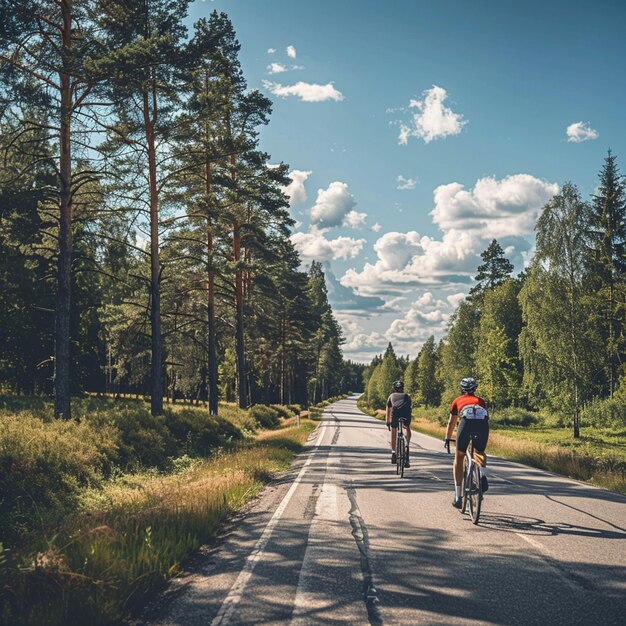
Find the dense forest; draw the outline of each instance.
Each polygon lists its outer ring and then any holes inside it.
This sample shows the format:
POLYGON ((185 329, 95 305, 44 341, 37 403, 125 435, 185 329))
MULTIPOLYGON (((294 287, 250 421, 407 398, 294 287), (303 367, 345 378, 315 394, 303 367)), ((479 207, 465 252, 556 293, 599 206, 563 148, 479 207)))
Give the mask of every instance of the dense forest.
POLYGON ((432 335, 413 360, 397 358, 391 343, 383 356, 377 356, 364 371, 367 403, 372 407, 382 407, 394 379, 404 377, 407 392, 413 395, 416 403, 428 407, 440 407, 443 414, 457 392, 461 377, 474 376, 479 380, 480 393, 489 403, 492 413, 511 406, 550 414, 557 423, 572 426, 574 437, 579 437, 581 412, 598 421, 625 423, 626 375, 626 184, 618 168, 615 155, 609 151, 601 169, 595 192, 589 200, 584 200, 575 185, 569 182, 545 205, 536 225, 536 250, 530 265, 517 275, 496 239, 483 251, 473 287, 451 317, 445 336, 437 343, 432 335))
POLYGON ((218 413, 218 399, 237 401, 242 408, 257 403, 312 403, 360 387, 362 366, 342 360, 341 331, 329 305, 322 266, 314 262, 306 273, 290 240, 292 221, 283 187, 290 182, 287 164, 274 162, 259 146, 259 131, 270 122, 271 102, 258 91, 248 89, 238 58, 239 45, 228 15, 215 12, 187 30, 185 21, 189 0, 58 0, 19 0, 0 3, 0 388, 1 392, 54 395, 55 416, 70 418, 71 396, 85 391, 150 397, 153 416, 163 413, 163 401, 181 398, 207 403, 211 414, 218 413))

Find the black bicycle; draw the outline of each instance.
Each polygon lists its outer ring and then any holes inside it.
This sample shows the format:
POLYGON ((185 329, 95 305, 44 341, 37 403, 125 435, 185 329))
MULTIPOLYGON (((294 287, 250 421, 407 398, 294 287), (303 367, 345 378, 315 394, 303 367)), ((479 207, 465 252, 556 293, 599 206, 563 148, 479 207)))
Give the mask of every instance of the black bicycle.
MULTIPOLYGON (((403 477, 408 455, 408 442, 404 430, 406 426, 406 418, 402 417, 398 417, 398 425, 396 439, 396 467, 397 475, 403 477)), ((387 426, 391 429, 390 425, 387 426)))
MULTIPOLYGON (((470 441, 465 454, 463 473, 462 498, 462 504, 461 513, 465 513, 469 504, 469 513, 473 524, 477 524, 479 520, 483 497, 482 488, 482 474, 480 465, 474 461, 474 452, 475 442, 478 436, 478 433, 470 433, 470 441)), ((456 439, 446 439, 446 448, 450 454, 450 442, 456 442, 456 439)))

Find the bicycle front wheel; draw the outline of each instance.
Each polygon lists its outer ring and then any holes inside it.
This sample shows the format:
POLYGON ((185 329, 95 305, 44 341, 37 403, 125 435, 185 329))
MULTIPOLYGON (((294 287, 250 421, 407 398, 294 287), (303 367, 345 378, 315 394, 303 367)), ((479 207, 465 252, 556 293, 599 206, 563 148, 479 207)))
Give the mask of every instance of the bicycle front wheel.
POLYGON ((470 480, 469 500, 470 516, 473 524, 477 524, 479 519, 482 500, 482 487, 480 466, 475 463, 472 466, 470 480))
POLYGON ((404 473, 405 457, 405 443, 404 439, 401 435, 397 441, 396 449, 397 469, 397 474, 403 477, 404 473))

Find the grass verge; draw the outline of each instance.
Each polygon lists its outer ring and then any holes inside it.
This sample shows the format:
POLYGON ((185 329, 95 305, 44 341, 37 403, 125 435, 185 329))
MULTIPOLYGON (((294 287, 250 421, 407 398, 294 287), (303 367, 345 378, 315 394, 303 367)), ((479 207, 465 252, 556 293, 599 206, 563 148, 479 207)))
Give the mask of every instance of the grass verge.
POLYGON ((276 472, 287 468, 315 426, 311 420, 302 420, 300 427, 294 427, 295 418, 290 418, 280 430, 259 433, 254 443, 203 460, 182 458, 178 472, 165 476, 153 473, 125 474, 96 489, 82 491, 79 512, 53 537, 48 538, 48 547, 13 569, 0 557, 0 622, 15 624, 43 624, 84 625, 117 624, 138 611, 153 592, 178 572, 182 561, 200 546, 211 539, 222 521, 249 501, 276 472))

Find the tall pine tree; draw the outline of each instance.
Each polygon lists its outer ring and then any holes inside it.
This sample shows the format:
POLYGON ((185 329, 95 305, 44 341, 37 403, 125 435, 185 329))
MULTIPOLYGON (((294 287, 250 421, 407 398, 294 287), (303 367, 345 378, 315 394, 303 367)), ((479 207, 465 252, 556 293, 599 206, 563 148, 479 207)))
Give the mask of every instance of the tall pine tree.
POLYGON ((167 142, 171 135, 175 120, 180 87, 180 75, 184 60, 182 46, 187 31, 182 21, 186 16, 189 0, 147 0, 138 3, 131 0, 100 0, 98 8, 99 25, 103 33, 108 53, 97 65, 97 70, 107 77, 106 94, 114 104, 115 123, 107 125, 112 146, 117 147, 118 153, 134 160, 139 166, 136 175, 141 181, 136 192, 146 205, 149 225, 150 261, 151 377, 151 410, 153 415, 163 414, 163 341, 161 325, 161 288, 162 268, 160 256, 161 204, 163 188, 167 180, 164 174, 164 165, 168 155, 167 142))
MULTIPOLYGON (((77 120, 86 106, 97 80, 90 68, 93 55, 101 50, 96 40, 92 17, 93 3, 86 0, 15 0, 0 3, 0 94, 14 105, 38 105, 47 108, 48 118, 42 124, 56 137, 58 218, 54 358, 54 412, 57 417, 70 419, 70 330, 73 246, 73 201, 76 188, 85 182, 81 176, 74 180, 74 148, 77 120)), ((43 121, 25 117, 21 122, 26 133, 43 121)))
POLYGON ((602 319, 602 334, 606 343, 607 375, 608 393, 612 396, 616 388, 619 368, 624 350, 624 318, 626 299, 626 291, 624 283, 626 276, 626 187, 617 167, 616 158, 609 149, 599 176, 599 185, 590 205, 589 245, 591 279, 600 298, 602 319))
POLYGON ((483 262, 478 268, 475 280, 477 283, 470 291, 469 300, 479 304, 482 300, 484 292, 502 283, 506 278, 510 276, 514 268, 512 264, 504 255, 504 251, 496 239, 493 239, 487 248, 480 254, 483 262))

